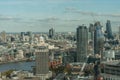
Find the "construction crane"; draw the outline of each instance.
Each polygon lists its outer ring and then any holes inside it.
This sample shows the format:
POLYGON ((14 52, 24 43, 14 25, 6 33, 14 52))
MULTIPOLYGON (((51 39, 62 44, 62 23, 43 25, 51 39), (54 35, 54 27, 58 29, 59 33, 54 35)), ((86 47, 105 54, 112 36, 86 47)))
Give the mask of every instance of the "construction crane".
POLYGON ((86 62, 84 62, 81 68, 80 72, 78 76, 79 79, 84 79, 86 77, 82 76, 82 75, 85 67, 88 61, 89 56, 87 56, 86 62))

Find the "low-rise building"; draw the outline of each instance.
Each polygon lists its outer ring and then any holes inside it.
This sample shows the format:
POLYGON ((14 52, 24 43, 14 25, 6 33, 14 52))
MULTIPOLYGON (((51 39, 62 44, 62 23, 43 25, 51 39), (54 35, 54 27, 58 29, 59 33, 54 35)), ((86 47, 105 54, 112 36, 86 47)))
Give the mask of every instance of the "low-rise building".
POLYGON ((104 64, 104 73, 100 74, 104 77, 104 80, 120 80, 120 61, 108 61, 110 62, 106 62, 102 63, 104 64))

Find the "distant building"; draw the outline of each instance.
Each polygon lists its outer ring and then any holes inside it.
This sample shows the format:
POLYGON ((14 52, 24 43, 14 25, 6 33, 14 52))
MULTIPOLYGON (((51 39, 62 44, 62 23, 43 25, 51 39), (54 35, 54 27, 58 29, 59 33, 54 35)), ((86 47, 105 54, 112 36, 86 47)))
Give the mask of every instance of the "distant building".
POLYGON ((21 35, 21 41, 23 41, 24 40, 25 32, 21 32, 20 37, 21 35))
POLYGON ((92 24, 89 25, 89 30, 91 37, 90 38, 92 42, 91 46, 92 46, 93 49, 92 52, 94 55, 94 38, 95 26, 92 24))
POLYGON ((30 43, 30 45, 33 41, 33 35, 31 31, 27 31, 29 32, 21 32, 21 41, 26 41, 30 43))
POLYGON ((86 26, 82 25, 83 26, 79 26, 77 29, 77 62, 86 62, 87 53, 88 47, 87 49, 88 45, 88 30, 86 26))
POLYGON ((107 38, 109 39, 113 39, 114 38, 112 32, 110 20, 107 20, 106 26, 107 38))
POLYGON ((2 31, 0 35, 1 35, 2 41, 2 42, 6 42, 7 38, 6 40, 6 36, 7 36, 5 31, 2 31))
POLYGON ((119 40, 120 38, 120 25, 119 27, 119 40))
POLYGON ((31 31, 29 31, 26 33, 29 37, 29 43, 32 43, 33 41, 33 35, 31 31))
POLYGON ((89 31, 91 35, 91 40, 93 41, 94 40, 94 36, 95 26, 92 24, 90 24, 89 27, 89 31))
POLYGON ((94 54, 96 55, 97 54, 101 54, 103 49, 104 43, 104 35, 102 31, 102 27, 100 23, 101 22, 97 22, 93 25, 95 26, 94 37, 94 54))
POLYGON ((49 38, 53 39, 55 35, 55 31, 52 27, 50 30, 49 28, 49 38))
POLYGON ((24 37, 25 33, 26 32, 21 32, 21 34, 20 34, 22 38, 24 37))

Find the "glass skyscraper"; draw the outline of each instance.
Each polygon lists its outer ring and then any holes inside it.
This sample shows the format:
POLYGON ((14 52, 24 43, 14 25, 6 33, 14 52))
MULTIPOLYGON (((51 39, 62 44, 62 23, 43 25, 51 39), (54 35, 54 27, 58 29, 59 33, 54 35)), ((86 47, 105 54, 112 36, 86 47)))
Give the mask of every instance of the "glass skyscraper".
POLYGON ((101 27, 100 22, 97 22, 93 25, 95 26, 94 37, 94 54, 100 54, 103 48, 104 44, 104 35, 102 29, 102 25, 101 27))
POLYGON ((83 26, 79 26, 77 29, 77 62, 86 62, 87 55, 88 45, 88 30, 86 26, 82 25, 83 26))
POLYGON ((49 38, 52 38, 53 39, 55 35, 55 31, 52 27, 50 30, 49 28, 49 38))
POLYGON ((106 26, 107 38, 109 39, 113 39, 113 34, 112 33, 110 20, 107 20, 106 26))

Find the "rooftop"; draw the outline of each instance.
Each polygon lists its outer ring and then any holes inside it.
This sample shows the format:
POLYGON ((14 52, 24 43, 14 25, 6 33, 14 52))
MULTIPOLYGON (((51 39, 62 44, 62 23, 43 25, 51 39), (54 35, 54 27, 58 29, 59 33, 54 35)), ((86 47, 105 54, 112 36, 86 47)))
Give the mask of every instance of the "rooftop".
POLYGON ((107 62, 109 61, 103 62, 104 63, 108 65, 113 65, 120 66, 120 60, 113 60, 115 61, 111 61, 107 62))

